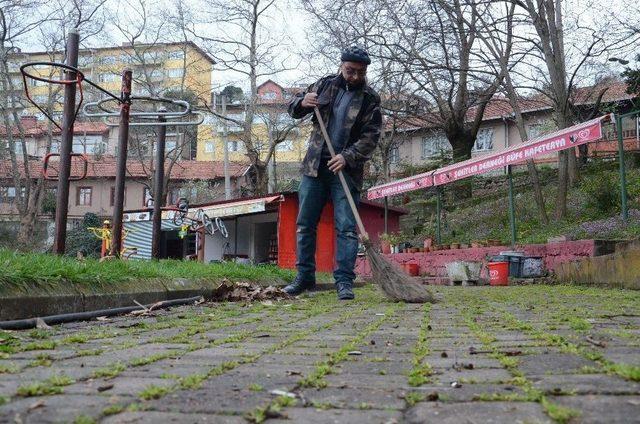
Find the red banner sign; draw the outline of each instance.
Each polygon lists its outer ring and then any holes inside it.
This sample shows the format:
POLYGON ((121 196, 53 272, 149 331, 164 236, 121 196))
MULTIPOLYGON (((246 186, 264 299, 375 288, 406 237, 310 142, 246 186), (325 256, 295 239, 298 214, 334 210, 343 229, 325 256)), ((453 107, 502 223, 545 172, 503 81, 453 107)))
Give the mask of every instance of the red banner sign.
POLYGON ((415 190, 428 187, 433 186, 433 179, 432 177, 433 171, 421 174, 375 187, 368 190, 367 194, 367 198, 371 200, 415 190))
POLYGON ((540 137, 529 142, 513 146, 502 151, 456 163, 440 169, 371 188, 368 192, 368 199, 370 200, 432 186, 437 186, 504 167, 508 165, 518 164, 530 159, 567 149, 600 139, 602 135, 602 121, 609 116, 607 115, 540 137))

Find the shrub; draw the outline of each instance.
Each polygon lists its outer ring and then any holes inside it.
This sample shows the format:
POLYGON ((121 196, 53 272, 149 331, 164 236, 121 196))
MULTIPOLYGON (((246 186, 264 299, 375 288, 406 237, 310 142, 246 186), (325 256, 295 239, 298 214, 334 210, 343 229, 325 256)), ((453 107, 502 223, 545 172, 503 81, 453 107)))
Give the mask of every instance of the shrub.
POLYGON ((580 189, 586 196, 586 200, 585 209, 595 215, 602 215, 614 213, 620 210, 620 191, 618 178, 615 173, 599 173, 590 176, 582 181, 580 189))
POLYGON ((81 225, 73 230, 68 231, 66 241, 66 251, 68 256, 75 256, 79 250, 86 257, 93 257, 97 258, 100 256, 101 244, 101 240, 97 239, 91 232, 86 229, 89 227, 101 227, 102 224, 100 218, 95 214, 91 213, 87 213, 84 217, 81 225))

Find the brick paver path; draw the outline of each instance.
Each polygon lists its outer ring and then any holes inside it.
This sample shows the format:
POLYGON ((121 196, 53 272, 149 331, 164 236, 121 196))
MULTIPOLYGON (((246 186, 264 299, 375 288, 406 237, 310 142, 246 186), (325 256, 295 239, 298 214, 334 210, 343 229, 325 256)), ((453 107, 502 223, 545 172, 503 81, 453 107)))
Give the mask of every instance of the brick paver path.
POLYGON ((0 422, 5 423, 164 423, 244 423, 248 422, 313 423, 428 423, 640 422, 640 292, 555 286, 494 287, 451 287, 438 289, 444 299, 435 305, 410 305, 387 302, 373 287, 356 290, 356 301, 338 303, 333 292, 323 292, 289 302, 244 304, 208 304, 170 309, 149 317, 127 317, 58 326, 51 330, 0 332, 0 422))

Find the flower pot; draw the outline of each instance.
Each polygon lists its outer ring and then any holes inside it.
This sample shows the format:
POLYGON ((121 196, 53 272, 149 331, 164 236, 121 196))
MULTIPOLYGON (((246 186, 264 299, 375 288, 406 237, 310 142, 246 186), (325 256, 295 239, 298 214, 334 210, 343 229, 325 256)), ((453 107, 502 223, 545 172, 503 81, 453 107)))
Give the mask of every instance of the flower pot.
POLYGON ((381 240, 380 243, 381 250, 383 254, 390 254, 391 252, 391 246, 388 240, 381 240))
POLYGON ((429 237, 424 240, 424 248, 428 248, 432 246, 433 244, 433 239, 429 237))
POLYGON ((460 246, 460 244, 458 243, 451 243, 450 246, 451 249, 458 249, 460 246))

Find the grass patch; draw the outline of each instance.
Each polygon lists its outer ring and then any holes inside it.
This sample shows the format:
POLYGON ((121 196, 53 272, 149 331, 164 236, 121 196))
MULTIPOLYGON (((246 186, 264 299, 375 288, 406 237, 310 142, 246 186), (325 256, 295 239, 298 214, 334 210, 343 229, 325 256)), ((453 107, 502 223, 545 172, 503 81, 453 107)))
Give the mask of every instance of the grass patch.
POLYGON ((20 348, 21 351, 48 350, 52 350, 55 349, 56 345, 57 344, 53 341, 42 341, 38 342, 32 342, 22 346, 20 348))
POLYGON ((124 411, 124 406, 117 404, 115 405, 111 405, 107 407, 102 410, 102 415, 104 416, 108 416, 118 414, 124 411))
POLYGON ((168 260, 154 261, 106 261, 101 263, 97 260, 88 258, 81 262, 73 258, 48 254, 32 253, 20 253, 6 249, 0 249, 0 261, 3 265, 3 272, 0 278, 0 294, 7 289, 13 288, 26 292, 33 287, 50 289, 59 284, 75 284, 93 287, 101 287, 126 282, 149 280, 183 278, 188 275, 193 281, 219 281, 223 279, 272 282, 278 280, 291 282, 295 273, 291 270, 284 270, 274 266, 255 266, 233 263, 221 263, 203 264, 193 261, 168 260))
POLYGON ((75 424, 95 424, 96 422, 97 421, 93 418, 89 416, 85 415, 81 415, 81 416, 76 417, 73 422, 75 424))
POLYGON ((413 406, 419 402, 426 400, 426 394, 417 392, 410 392, 405 395, 405 402, 406 400, 408 406, 413 406))
POLYGON ((179 380, 179 385, 180 389, 185 389, 193 390, 198 389, 207 378, 207 374, 192 374, 184 377, 179 380))
POLYGON ((164 396, 171 391, 171 388, 162 386, 151 385, 142 390, 138 395, 141 399, 146 400, 158 399, 164 396))
POLYGON ((80 357, 91 356, 95 356, 99 355, 103 353, 103 349, 95 349, 91 350, 80 350, 76 351, 76 356, 80 357))
POLYGON ((614 363, 606 366, 607 371, 614 373, 628 380, 637 382, 640 381, 640 366, 636 366, 627 364, 618 363, 614 363))
POLYGON ((87 335, 81 334, 75 334, 62 339, 61 343, 66 344, 78 343, 79 344, 85 343, 89 341, 89 337, 87 335))
POLYGON ((264 422, 268 419, 282 417, 281 409, 288 407, 293 406, 297 403, 297 399, 286 396, 279 396, 272 402, 266 406, 257 408, 244 417, 251 423, 259 424, 264 422))
POLYGON ((253 383, 249 385, 248 389, 251 391, 256 392, 260 392, 264 390, 263 386, 260 386, 262 385, 255 383, 253 383))
POLYGON ((558 423, 563 424, 567 423, 574 418, 580 417, 580 412, 576 410, 559 405, 549 401, 545 398, 542 398, 541 403, 545 411, 552 419, 558 423))
POLYGON ((9 374, 14 373, 18 371, 18 368, 14 365, 8 365, 0 364, 0 374, 9 374))
POLYGON ((92 376, 94 378, 104 378, 109 379, 115 377, 124 371, 127 367, 122 363, 118 362, 110 365, 106 367, 101 368, 95 371, 92 376))
POLYGON ((47 367, 51 366, 53 358, 48 354, 38 354, 34 360, 30 362, 28 366, 30 367, 34 367, 41 366, 47 367))
POLYGON ((28 334, 30 338, 35 339, 41 339, 41 340, 45 339, 49 339, 51 335, 51 331, 42 329, 33 329, 35 330, 31 330, 28 334))
POLYGON ((20 386, 17 390, 16 394, 22 397, 43 396, 63 393, 62 387, 75 383, 73 379, 63 375, 55 375, 44 381, 32 383, 20 386))

